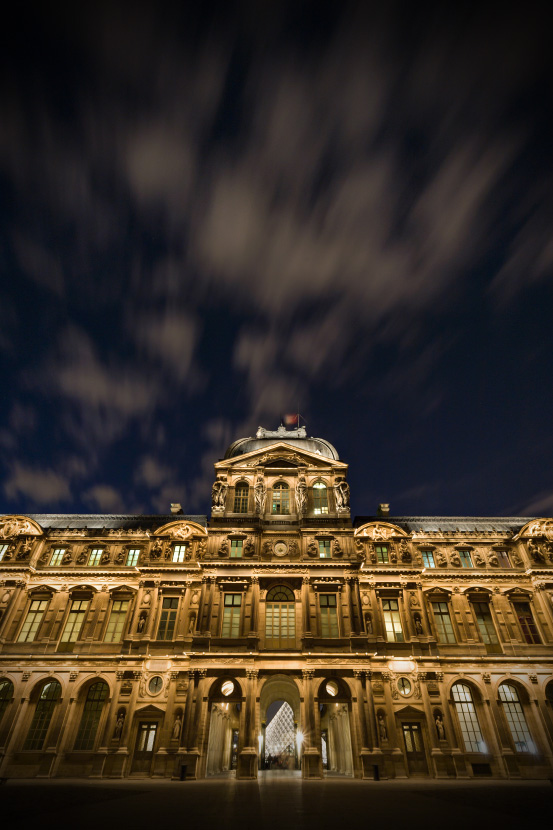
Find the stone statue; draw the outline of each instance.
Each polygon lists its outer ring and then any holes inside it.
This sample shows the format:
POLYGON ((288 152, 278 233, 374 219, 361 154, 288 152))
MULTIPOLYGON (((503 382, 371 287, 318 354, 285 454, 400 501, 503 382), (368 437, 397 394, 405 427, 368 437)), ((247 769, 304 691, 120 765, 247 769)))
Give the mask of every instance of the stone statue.
POLYGON ((182 726, 182 719, 180 714, 177 714, 173 725, 172 736, 172 740, 177 740, 179 739, 182 726))
POLYGON ((84 565, 86 562, 87 558, 87 554, 86 550, 83 550, 75 562, 79 565, 84 565))
POLYGON ((33 543, 31 539, 26 539, 23 543, 19 551, 16 556, 16 560, 24 560, 28 558, 32 549, 33 543))
POLYGON ((197 549, 197 559, 201 559, 205 556, 207 547, 205 539, 201 539, 199 543, 197 549))
POLYGON ((527 544, 529 553, 532 559, 536 562, 542 563, 546 560, 539 546, 533 539, 529 539, 527 544))
POLYGON ((227 540, 223 540, 219 548, 218 552, 220 557, 227 557, 229 554, 229 545, 227 540))
POLYGON ((249 557, 253 556, 255 552, 255 547, 251 537, 246 539, 243 548, 244 556, 249 557))
POLYGON ((118 554, 115 559, 115 563, 118 564, 123 564, 125 560, 125 551, 123 548, 118 554))
POLYGON ((195 630, 196 616, 193 612, 189 617, 188 632, 189 634, 193 634, 194 630, 195 630))
POLYGON ((436 728, 439 740, 446 740, 445 729, 442 717, 440 713, 437 713, 435 719, 436 728))
POLYGON ((333 542, 332 547, 332 553, 333 557, 338 557, 342 556, 343 552, 340 544, 338 540, 336 538, 333 542))
POLYGON ((443 551, 437 550, 435 555, 436 561, 439 567, 446 567, 447 565, 447 559, 443 551))
POLYGON ((102 565, 109 564, 110 562, 110 555, 108 551, 104 550, 103 554, 102 552, 101 560, 100 560, 102 565))
POLYGON ((415 592, 411 590, 410 594, 409 603, 411 607, 418 607, 419 603, 415 592))
POLYGON ((256 479, 254 487, 254 491, 255 509, 257 514, 263 515, 265 511, 266 491, 265 483, 263 478, 260 474, 256 479))
POLYGON ((420 616, 416 615, 414 619, 414 623, 416 634, 424 635, 424 632, 420 616))
POLYGON ((307 485, 304 475, 300 475, 297 482, 295 492, 297 509, 298 515, 304 515, 307 508, 307 485))
POLYGON ((484 558, 480 552, 476 550, 475 549, 473 556, 474 562, 477 567, 485 567, 486 564, 484 558))
POLYGON ((156 560, 160 558, 162 554, 163 548, 163 541, 160 539, 156 539, 151 549, 150 554, 150 558, 156 560))
POLYGON ((399 543, 399 551, 400 557, 403 562, 411 562, 411 555, 409 549, 408 544, 404 538, 399 543))
POLYGON ((516 567, 520 567, 522 565, 522 561, 517 552, 514 549, 510 551, 510 556, 512 564, 516 567))
POLYGON ((289 554, 291 558, 296 557, 299 555, 299 548, 298 543, 296 540, 292 540, 289 544, 289 554))
POLYGON ((366 630, 368 635, 372 635, 373 633, 373 629, 372 618, 370 613, 366 613, 365 616, 365 622, 366 630))
POLYGON ((337 478, 334 488, 336 503, 338 509, 346 509, 349 507, 350 499, 350 490, 348 485, 344 478, 337 478))
POLYGON ((319 554, 318 546, 315 541, 311 541, 307 546, 307 552, 309 556, 313 557, 317 557, 319 554))
POLYGON ((212 487, 212 508, 222 510, 224 509, 226 496, 228 489, 228 485, 222 478, 217 478, 212 487))
POLYGON ((488 562, 490 566, 495 567, 499 567, 499 560, 495 552, 491 551, 489 554, 488 558, 488 562))
POLYGON ((146 613, 142 613, 138 619, 137 628, 138 633, 143 633, 145 626, 147 618, 147 614, 146 613))
POLYGON ((455 550, 451 553, 450 558, 451 564, 456 567, 460 567, 461 565, 461 561, 458 552, 455 550))
POLYGON ((70 550, 67 550, 64 555, 62 559, 62 564, 64 565, 68 565, 72 563, 72 556, 70 550))
POLYGON ((385 741, 388 739, 386 723, 384 715, 380 712, 378 715, 378 728, 380 740, 385 741))
POLYGON ((121 738, 125 720, 125 714, 124 710, 120 710, 118 714, 116 723, 114 731, 114 739, 120 740, 121 738))

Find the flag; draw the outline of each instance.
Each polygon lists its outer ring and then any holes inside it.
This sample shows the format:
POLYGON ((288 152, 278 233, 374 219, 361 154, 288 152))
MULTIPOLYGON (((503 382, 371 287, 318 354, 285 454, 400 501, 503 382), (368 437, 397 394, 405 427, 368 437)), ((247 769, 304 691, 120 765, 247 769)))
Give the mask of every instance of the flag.
POLYGON ((284 415, 284 423, 286 427, 295 426, 299 425, 298 424, 299 416, 298 414, 288 414, 284 415))

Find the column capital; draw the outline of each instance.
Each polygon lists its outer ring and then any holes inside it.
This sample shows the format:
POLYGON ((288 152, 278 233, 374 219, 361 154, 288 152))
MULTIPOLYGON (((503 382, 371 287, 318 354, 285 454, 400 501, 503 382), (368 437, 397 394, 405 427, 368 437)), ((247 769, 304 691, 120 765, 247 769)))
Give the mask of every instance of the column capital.
POLYGON ((255 668, 250 668, 246 669, 246 675, 248 679, 257 679, 259 675, 259 669, 255 668))
POLYGON ((304 680, 309 680, 314 678, 315 673, 314 669, 302 669, 302 676, 304 680))

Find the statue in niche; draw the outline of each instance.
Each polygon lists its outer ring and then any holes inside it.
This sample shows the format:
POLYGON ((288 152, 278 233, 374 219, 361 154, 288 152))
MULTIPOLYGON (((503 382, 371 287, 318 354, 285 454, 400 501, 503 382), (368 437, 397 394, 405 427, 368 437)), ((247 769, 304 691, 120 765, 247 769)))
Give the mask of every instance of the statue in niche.
POLYGON ((42 565, 46 565, 49 557, 52 551, 47 549, 45 549, 41 555, 38 561, 38 564, 42 565))
POLYGON ((445 729, 441 713, 437 712, 435 716, 435 720, 436 728, 439 740, 446 740, 445 729))
POLYGON ((510 558, 512 563, 515 567, 519 567, 522 565, 522 561, 516 550, 515 551, 514 549, 510 551, 510 558))
POLYGON ((207 547, 205 539, 201 539, 198 545, 197 550, 197 559, 201 559, 205 556, 207 547))
POLYGON ((489 554, 488 558, 488 562, 490 566, 495 567, 499 567, 499 560, 495 552, 491 551, 489 554))
POLYGON ((68 565, 72 563, 72 555, 70 550, 67 550, 64 555, 62 559, 62 564, 64 565, 68 565))
POLYGON ((368 635, 372 635, 374 633, 373 630, 373 626, 371 614, 367 612, 366 614, 365 612, 365 624, 366 630, 368 635))
POLYGON ((414 625, 416 634, 421 635, 425 634, 424 633, 424 632, 420 615, 416 614, 414 618, 414 625))
POLYGON ((418 599, 415 592, 411 590, 409 599, 409 603, 411 607, 418 607, 419 605, 418 599))
POLYGON ((386 722, 385 717, 381 711, 378 715, 378 728, 380 740, 385 741, 388 739, 386 722))
POLYGON ((541 549, 536 542, 532 539, 528 539, 528 551, 532 559, 536 562, 542 563, 545 562, 545 558, 541 549))
POLYGON ((304 475, 300 475, 296 485, 295 492, 297 511, 299 515, 304 515, 307 508, 307 487, 306 480, 304 475))
POLYGON ((244 556, 249 557, 253 556, 255 552, 255 549, 253 541, 251 537, 248 537, 245 542, 243 547, 244 556))
POLYGON ((399 543, 399 554, 402 562, 411 562, 411 556, 408 545, 407 541, 403 538, 399 543))
POLYGON ((102 565, 109 564, 110 562, 110 556, 109 551, 105 550, 104 550, 103 554, 102 552, 101 561, 100 559, 102 565))
POLYGON ((182 719, 180 713, 177 713, 174 722, 172 732, 172 740, 177 740, 179 739, 182 726, 182 719))
POLYGON ((289 544, 289 553, 290 557, 297 557, 299 554, 299 548, 298 543, 296 540, 292 540, 289 544))
POLYGON ((359 556, 363 556, 364 554, 364 544, 362 540, 358 538, 355 541, 355 545, 356 551, 359 556))
POLYGON ((156 560, 161 558, 163 550, 163 541, 160 539, 156 539, 151 549, 150 554, 150 558, 156 560))
POLYGON ((335 557, 341 557, 343 553, 341 546, 338 540, 336 538, 333 542, 332 547, 332 555, 335 557))
POLYGON ((263 515, 265 511, 266 492, 267 492, 264 480, 262 476, 258 475, 255 482, 254 489, 255 510, 257 514, 263 515))
POLYGON ((143 633, 145 628, 147 618, 147 614, 146 612, 142 612, 139 617, 137 625, 137 632, 139 633, 143 633))
POLYGON ((229 545, 227 540, 223 540, 219 548, 218 552, 220 557, 227 557, 229 554, 229 545))
POLYGON ((195 629, 196 621, 196 617, 195 613, 192 613, 189 618, 188 631, 189 634, 193 634, 195 629))
POLYGON ((456 567, 460 567, 461 565, 461 561, 458 553, 455 549, 451 554, 450 559, 451 564, 456 567))
POLYGON ((120 710, 118 714, 114 730, 114 739, 119 740, 121 739, 123 729, 125 720, 125 710, 120 710))
POLYGON ((318 557, 319 553, 318 545, 317 545, 315 541, 312 540, 307 546, 307 552, 310 557, 318 557))
POLYGON ((485 567, 486 563, 484 558, 481 552, 477 550, 475 550, 473 556, 474 562, 477 567, 485 567))
POLYGON ((389 552, 390 562, 395 563, 397 563, 398 559, 396 550, 395 546, 392 542, 389 547, 389 552))
POLYGON ((19 551, 16 556, 16 559, 20 561, 22 560, 26 560, 29 556, 31 552, 33 544, 32 539, 29 538, 24 541, 19 551))
POLYGON ((123 548, 118 554, 116 558, 115 559, 115 563, 120 565, 124 563, 125 559, 125 551, 123 548))
POLYGON ((334 488, 336 503, 338 509, 348 509, 350 501, 350 488, 344 478, 339 477, 336 481, 334 488))
POLYGON ((228 483, 221 478, 217 478, 212 487, 212 508, 214 509, 223 510, 225 506, 225 501, 228 488, 228 483))
POLYGON ((447 565, 447 559, 444 552, 440 550, 437 550, 435 555, 436 561, 439 567, 446 567, 447 565))
POLYGON ((78 557, 76 561, 77 565, 83 565, 86 563, 87 557, 87 552, 85 548, 78 557))

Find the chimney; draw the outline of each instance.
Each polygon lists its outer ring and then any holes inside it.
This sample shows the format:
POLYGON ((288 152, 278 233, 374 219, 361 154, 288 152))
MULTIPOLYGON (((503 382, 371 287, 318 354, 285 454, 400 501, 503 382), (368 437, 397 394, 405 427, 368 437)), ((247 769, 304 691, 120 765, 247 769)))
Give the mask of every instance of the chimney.
POLYGON ((180 503, 171 503, 170 507, 171 509, 171 513, 174 514, 183 514, 183 511, 180 503))
POLYGON ((382 503, 378 505, 377 516, 380 517, 388 517, 390 514, 390 505, 387 503, 382 503))

